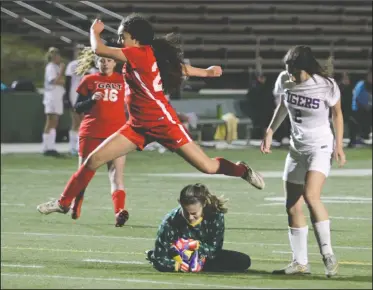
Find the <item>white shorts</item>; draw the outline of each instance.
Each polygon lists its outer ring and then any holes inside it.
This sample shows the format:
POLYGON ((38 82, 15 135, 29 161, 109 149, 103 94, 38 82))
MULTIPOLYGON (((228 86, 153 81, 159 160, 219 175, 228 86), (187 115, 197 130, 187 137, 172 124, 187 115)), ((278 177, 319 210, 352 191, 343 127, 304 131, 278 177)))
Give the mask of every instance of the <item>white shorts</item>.
POLYGON ((285 162, 285 166, 283 176, 283 180, 291 183, 298 184, 305 184, 305 179, 307 171, 316 171, 320 172, 326 176, 324 177, 328 177, 331 168, 332 160, 332 153, 328 151, 315 151, 311 153, 300 153, 296 151, 291 149, 288 154, 285 162))
POLYGON ((63 107, 64 109, 63 98, 64 92, 56 91, 58 92, 44 92, 44 100, 43 98, 44 110, 45 114, 52 114, 63 115, 63 107))

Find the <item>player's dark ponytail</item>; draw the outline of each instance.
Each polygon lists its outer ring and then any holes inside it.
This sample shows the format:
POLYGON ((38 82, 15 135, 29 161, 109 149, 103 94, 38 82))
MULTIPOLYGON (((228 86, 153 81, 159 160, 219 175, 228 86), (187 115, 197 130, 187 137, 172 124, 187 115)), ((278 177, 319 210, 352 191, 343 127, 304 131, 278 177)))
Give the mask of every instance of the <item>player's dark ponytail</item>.
POLYGON ((153 49, 157 64, 160 71, 164 93, 171 93, 178 90, 182 82, 182 75, 183 53, 178 42, 178 37, 174 34, 169 34, 163 37, 155 38, 152 26, 145 18, 138 14, 131 14, 121 21, 121 26, 123 26, 123 30, 131 35, 132 39, 136 39, 142 45, 151 45, 153 49))
POLYGON ((289 49, 283 60, 285 64, 287 64, 289 68, 291 73, 299 72, 303 70, 311 76, 315 74, 319 75, 327 80, 331 83, 330 77, 331 77, 328 73, 326 69, 323 68, 314 56, 310 47, 302 45, 298 45, 293 47, 289 49))
POLYGON ((183 53, 180 46, 178 42, 178 36, 172 33, 163 37, 154 39, 152 45, 157 62, 158 67, 160 71, 163 86, 165 93, 171 93, 176 91, 180 88, 182 81, 182 75, 183 53))
POLYGON ((185 186, 181 191, 179 201, 180 205, 183 206, 194 204, 198 202, 205 206, 204 209, 205 212, 217 212, 226 213, 228 210, 226 206, 227 199, 224 199, 223 196, 219 197, 211 193, 205 185, 199 183, 193 184, 185 186))

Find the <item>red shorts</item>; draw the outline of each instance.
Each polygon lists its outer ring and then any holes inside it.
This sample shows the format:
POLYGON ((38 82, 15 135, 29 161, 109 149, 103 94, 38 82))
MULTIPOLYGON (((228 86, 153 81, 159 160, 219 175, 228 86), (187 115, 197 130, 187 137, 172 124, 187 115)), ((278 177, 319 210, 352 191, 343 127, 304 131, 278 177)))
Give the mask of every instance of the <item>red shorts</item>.
POLYGON ((182 146, 192 141, 191 137, 182 124, 178 123, 170 123, 152 127, 150 128, 136 127, 129 122, 117 131, 124 136, 132 142, 137 146, 139 150, 143 150, 146 145, 152 142, 157 142, 159 143, 171 151, 175 151, 182 146))
POLYGON ((89 154, 101 144, 105 139, 106 138, 95 138, 83 136, 79 136, 79 156, 83 158, 87 158, 89 154))

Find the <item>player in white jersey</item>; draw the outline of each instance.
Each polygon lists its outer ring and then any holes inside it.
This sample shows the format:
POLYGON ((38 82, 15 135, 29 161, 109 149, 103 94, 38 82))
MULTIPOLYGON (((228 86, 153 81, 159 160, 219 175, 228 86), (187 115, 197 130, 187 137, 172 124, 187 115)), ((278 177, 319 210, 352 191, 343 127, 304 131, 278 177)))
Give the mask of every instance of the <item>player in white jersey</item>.
POLYGON ((43 102, 45 109, 46 121, 42 138, 43 140, 43 151, 44 155, 57 157, 61 155, 56 150, 55 144, 56 138, 56 130, 59 120, 59 116, 63 114, 63 96, 65 92, 64 85, 65 82, 64 77, 64 71, 65 65, 61 61, 60 51, 54 47, 50 47, 47 53, 47 60, 48 62, 45 69, 44 86, 44 95, 43 102))
POLYGON ((65 74, 66 78, 65 88, 66 90, 66 100, 69 105, 68 106, 70 111, 71 119, 71 127, 69 131, 69 150, 72 155, 78 155, 78 134, 79 128, 82 118, 81 114, 76 113, 74 109, 73 109, 77 101, 78 94, 76 90, 81 81, 82 77, 76 73, 76 69, 78 64, 78 60, 77 59, 80 53, 84 47, 83 45, 76 45, 74 52, 74 60, 68 63, 65 74))
POLYGON ((308 227, 302 208, 305 201, 309 210, 313 227, 325 267, 325 272, 328 277, 337 274, 338 264, 331 246, 330 223, 327 211, 320 198, 323 185, 330 171, 333 154, 339 165, 343 166, 346 160, 343 148, 343 118, 341 109, 340 92, 336 82, 326 74, 313 55, 311 49, 306 46, 296 46, 289 50, 284 59, 286 71, 281 72, 275 84, 274 95, 281 99, 275 111, 271 122, 267 130, 261 146, 262 153, 269 154, 273 135, 288 113, 291 121, 291 135, 290 150, 286 159, 283 177, 286 196, 286 208, 288 216, 289 238, 293 256, 292 262, 283 269, 274 271, 273 274, 310 274, 310 267, 308 261, 307 245, 308 227), (333 134, 329 120, 329 109, 331 109, 333 121, 335 138, 333 134))

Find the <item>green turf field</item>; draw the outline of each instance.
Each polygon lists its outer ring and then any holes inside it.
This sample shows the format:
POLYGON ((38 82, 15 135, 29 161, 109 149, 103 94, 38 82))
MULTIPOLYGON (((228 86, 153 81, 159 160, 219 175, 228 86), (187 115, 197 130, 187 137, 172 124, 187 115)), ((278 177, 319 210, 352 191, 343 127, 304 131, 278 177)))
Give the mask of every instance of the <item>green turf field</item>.
POLYGON ((234 161, 245 160, 261 171, 266 178, 266 189, 260 192, 240 179, 201 175, 171 152, 160 155, 154 152, 133 153, 128 159, 125 180, 127 188, 127 204, 130 214, 130 219, 124 228, 115 228, 109 186, 105 168, 101 168, 88 187, 81 218, 74 222, 69 215, 54 214, 42 217, 36 210, 37 204, 59 196, 66 182, 76 167, 76 158, 68 158, 63 160, 43 157, 37 154, 2 155, 1 170, 1 288, 92 288, 293 288, 372 288, 372 182, 371 171, 372 153, 371 149, 346 150, 348 162, 344 169, 338 169, 335 165, 325 187, 323 196, 330 213, 332 224, 332 240, 335 252, 340 262, 340 272, 338 277, 327 279, 324 275, 323 266, 311 226, 309 234, 309 256, 313 275, 305 277, 272 276, 271 271, 285 266, 291 258, 287 234, 287 220, 281 198, 283 197, 281 175, 286 151, 276 150, 270 156, 262 156, 257 149, 228 151, 208 151, 209 156, 223 156, 234 161), (229 198, 229 211, 226 218, 225 248, 245 252, 252 257, 252 266, 247 274, 205 274, 158 273, 145 260, 144 250, 152 248, 157 228, 164 215, 176 205, 179 192, 184 185, 196 182, 205 183, 210 189, 229 198))

